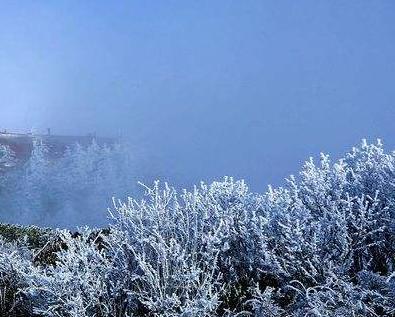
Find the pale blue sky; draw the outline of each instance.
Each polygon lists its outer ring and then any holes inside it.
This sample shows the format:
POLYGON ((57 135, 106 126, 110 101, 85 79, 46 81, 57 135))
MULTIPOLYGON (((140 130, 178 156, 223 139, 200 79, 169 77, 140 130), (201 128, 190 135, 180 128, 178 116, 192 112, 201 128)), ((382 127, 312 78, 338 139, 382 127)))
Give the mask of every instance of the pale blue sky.
POLYGON ((32 127, 43 129, 50 126, 55 133, 84 134, 94 131, 102 135, 116 135, 121 129, 144 154, 137 155, 151 170, 152 177, 162 177, 176 184, 187 185, 202 180, 210 180, 226 175, 247 179, 254 190, 264 190, 268 183, 280 184, 283 178, 299 169, 302 161, 323 151, 339 156, 364 137, 373 140, 380 136, 389 149, 395 149, 395 1, 247 1, 58 1, 0 1, 0 128, 28 130, 32 127))

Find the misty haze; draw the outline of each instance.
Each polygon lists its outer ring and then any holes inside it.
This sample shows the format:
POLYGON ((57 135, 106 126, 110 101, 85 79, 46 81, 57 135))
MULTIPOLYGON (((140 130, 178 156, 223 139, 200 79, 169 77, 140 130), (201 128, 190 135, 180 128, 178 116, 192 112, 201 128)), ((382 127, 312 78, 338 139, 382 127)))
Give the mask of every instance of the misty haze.
POLYGON ((395 5, 393 1, 215 1, 58 1, 0 2, 0 317, 119 317, 124 316, 205 317, 395 316, 395 5))

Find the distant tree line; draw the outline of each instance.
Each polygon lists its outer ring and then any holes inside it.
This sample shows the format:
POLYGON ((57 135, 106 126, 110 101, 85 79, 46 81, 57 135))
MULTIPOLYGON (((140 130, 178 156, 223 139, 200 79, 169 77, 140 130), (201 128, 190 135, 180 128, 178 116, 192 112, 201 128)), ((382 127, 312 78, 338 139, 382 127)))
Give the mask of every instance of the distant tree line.
POLYGON ((124 197, 126 193, 131 192, 135 182, 133 159, 129 147, 124 144, 99 145, 94 141, 85 147, 77 143, 69 146, 61 157, 53 158, 48 147, 38 138, 34 140, 31 156, 26 162, 18 162, 16 156, 8 146, 1 146, 0 151, 0 221, 16 221, 23 224, 35 224, 57 226, 72 226, 89 223, 98 224, 106 222, 106 210, 113 196, 124 197))

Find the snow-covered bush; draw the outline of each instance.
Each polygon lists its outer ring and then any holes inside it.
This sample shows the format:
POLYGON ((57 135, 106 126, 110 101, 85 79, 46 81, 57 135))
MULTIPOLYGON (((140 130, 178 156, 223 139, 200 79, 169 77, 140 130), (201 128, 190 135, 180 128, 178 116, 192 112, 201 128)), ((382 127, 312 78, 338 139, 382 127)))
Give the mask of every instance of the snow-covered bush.
POLYGON ((27 287, 28 282, 24 274, 29 272, 32 266, 32 253, 23 246, 19 246, 14 243, 8 243, 3 241, 0 236, 0 317, 7 317, 30 316, 32 312, 31 300, 22 291, 27 287))
MULTIPOLYGON (((308 160, 299 175, 290 177, 284 187, 271 188, 264 194, 251 193, 245 183, 228 177, 209 185, 202 183, 191 191, 179 192, 165 184, 155 183, 153 187, 145 187, 146 195, 143 199, 114 200, 114 206, 110 209, 111 222, 107 231, 84 229, 78 234, 59 232, 59 248, 52 248, 56 261, 38 261, 33 265, 17 252, 15 271, 19 281, 17 294, 25 296, 36 314, 43 316, 92 317, 129 316, 294 316, 394 316, 395 312, 395 190, 395 153, 386 153, 381 143, 369 144, 365 141, 336 163, 332 163, 327 155, 322 155, 318 164, 312 159, 308 160)), ((90 155, 99 149, 91 148, 84 160, 82 171, 94 170, 90 155)), ((101 184, 94 179, 81 172, 91 186, 101 184)), ((69 167, 76 162, 69 158, 69 167)), ((76 173, 80 170, 72 167, 71 172, 76 173)), ((33 255, 43 254, 34 250, 33 255)), ((98 177, 106 173, 94 173, 98 177)))
MULTIPOLYGON (((123 266, 118 270, 120 275, 130 274, 126 278, 130 287, 128 291, 129 296, 136 299, 139 305, 145 310, 156 316, 212 316, 217 309, 224 286, 221 273, 218 269, 218 254, 228 247, 225 238, 229 229, 230 215, 226 214, 219 204, 219 194, 227 194, 218 192, 215 182, 210 189, 204 185, 199 189, 178 195, 175 190, 165 186, 162 190, 157 182, 153 188, 147 188, 148 201, 137 202, 131 199, 126 203, 116 203, 114 217, 115 223, 111 230, 121 233, 121 242, 123 246, 123 266)), ((235 184, 228 182, 229 187, 235 184)), ((227 204, 224 198, 222 203, 227 204)))
POLYGON ((43 267, 36 267, 28 277, 29 287, 26 293, 30 298, 34 307, 34 312, 39 315, 51 317, 60 316, 78 316, 82 317, 89 316, 117 316, 118 303, 117 298, 112 292, 111 281, 109 277, 113 264, 111 260, 97 243, 98 238, 102 241, 105 237, 88 229, 84 229, 76 237, 66 230, 58 233, 63 245, 56 254, 56 264, 43 267))
MULTIPOLYGON (((253 314, 257 316, 264 317, 274 317, 283 316, 285 312, 275 301, 276 294, 275 294, 275 289, 269 286, 262 292, 257 284, 257 288, 252 289, 253 294, 253 298, 245 303, 252 307, 253 314)), ((245 314, 249 314, 246 311, 245 314)))

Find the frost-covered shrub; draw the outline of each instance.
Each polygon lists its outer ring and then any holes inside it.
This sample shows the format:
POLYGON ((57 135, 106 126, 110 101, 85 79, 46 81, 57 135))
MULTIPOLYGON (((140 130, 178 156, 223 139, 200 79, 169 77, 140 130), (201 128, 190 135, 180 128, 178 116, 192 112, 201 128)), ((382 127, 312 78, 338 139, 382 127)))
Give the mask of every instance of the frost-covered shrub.
POLYGON ((31 249, 43 247, 52 237, 54 231, 48 228, 43 228, 36 226, 25 226, 6 224, 0 223, 0 237, 6 242, 17 242, 22 241, 31 249))
MULTIPOLYGON (((332 163, 327 155, 321 155, 319 163, 309 160, 298 175, 290 177, 284 187, 271 188, 264 194, 252 194, 245 183, 228 177, 209 185, 202 183, 191 191, 178 192, 167 185, 155 183, 153 187, 145 187, 146 195, 143 199, 114 200, 109 229, 105 231, 93 231, 87 228, 75 235, 65 231, 60 233, 60 248, 49 247, 34 251, 33 255, 53 253, 55 261, 33 261, 17 252, 15 262, 18 289, 15 293, 25 297, 36 313, 42 316, 93 317, 128 316, 258 316, 300 316, 395 316, 395 310, 395 216, 395 172, 394 167, 395 153, 385 153, 381 143, 371 144, 363 143, 337 162, 332 163)), ((84 170, 91 170, 90 154, 84 160, 84 170)), ((101 184, 88 177, 86 181, 93 186, 101 184)), ((82 192, 83 187, 73 184, 82 192)))
POLYGON ((185 192, 180 196, 172 189, 166 186, 161 190, 157 184, 152 188, 147 188, 148 201, 144 200, 140 202, 131 199, 126 203, 115 203, 114 224, 112 230, 118 232, 122 246, 122 266, 118 269, 117 276, 122 276, 129 286, 127 293, 133 299, 137 300, 137 305, 144 311, 155 316, 210 316, 214 314, 218 306, 224 282, 221 278, 221 273, 218 269, 218 254, 226 245, 223 238, 225 232, 229 230, 228 215, 224 214, 218 204, 217 192, 214 184, 211 192, 204 184, 200 190, 196 187, 193 193, 185 192))
POLYGON ((67 231, 60 232, 59 235, 63 243, 61 250, 56 253, 57 258, 55 264, 44 267, 37 267, 28 278, 29 282, 29 288, 27 292, 32 301, 35 313, 41 316, 55 317, 56 316, 78 316, 82 317, 89 316, 115 316, 118 309, 117 297, 112 294, 111 280, 109 278, 113 263, 103 250, 96 244, 98 238, 103 239, 106 237, 99 235, 93 235, 91 230, 85 229, 76 236, 67 231))
POLYGON ((225 280, 219 266, 219 254, 230 250, 228 239, 233 221, 232 213, 242 206, 242 202, 249 195, 243 182, 235 182, 229 178, 222 182, 217 182, 209 186, 203 184, 192 192, 184 192, 180 195, 167 186, 161 189, 157 183, 153 188, 147 188, 147 198, 139 202, 129 199, 126 203, 116 202, 112 211, 113 221, 109 235, 100 235, 101 247, 96 243, 97 239, 92 239, 92 232, 88 230, 75 237, 66 232, 62 232, 61 238, 65 245, 57 254, 58 259, 55 264, 44 268, 37 268, 29 278, 30 282, 29 294, 35 308, 35 312, 45 316, 121 316, 134 314, 140 316, 209 316, 216 315, 222 298, 231 285, 230 281, 225 280))
POLYGON ((252 307, 253 314, 257 316, 264 317, 274 317, 285 316, 285 311, 277 304, 275 299, 277 295, 275 293, 275 289, 269 286, 262 292, 259 287, 258 284, 256 288, 252 289, 253 294, 253 298, 245 303, 252 307))
POLYGON ((32 312, 31 302, 23 292, 23 291, 29 283, 25 277, 25 273, 28 273, 32 265, 31 252, 22 246, 19 246, 13 243, 6 243, 0 237, 0 317, 9 317, 30 316, 32 312))
POLYGON ((308 162, 301 174, 301 183, 298 195, 305 205, 318 219, 321 226, 327 218, 332 218, 336 223, 332 228, 335 233, 324 235, 335 239, 351 239, 349 244, 340 241, 336 249, 330 243, 331 250, 326 250, 327 254, 333 253, 333 258, 338 258, 339 254, 334 254, 335 250, 345 250, 347 246, 351 245, 349 260, 355 273, 363 269, 378 271, 384 274, 393 269, 394 261, 387 254, 394 254, 394 215, 395 209, 394 190, 395 170, 394 163, 395 157, 394 153, 386 154, 380 141, 375 145, 363 142, 361 146, 353 149, 346 157, 331 167, 328 156, 322 156, 321 166, 316 166, 312 161, 308 162), (337 230, 342 230, 344 234, 338 234, 337 230))

